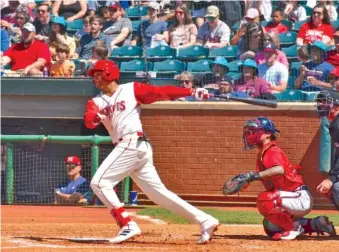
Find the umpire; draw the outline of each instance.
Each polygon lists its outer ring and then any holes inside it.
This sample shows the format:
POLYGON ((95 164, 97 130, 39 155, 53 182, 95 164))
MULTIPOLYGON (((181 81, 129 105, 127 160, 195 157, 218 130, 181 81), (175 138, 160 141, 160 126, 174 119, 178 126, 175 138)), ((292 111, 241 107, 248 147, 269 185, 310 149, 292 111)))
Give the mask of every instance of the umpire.
POLYGON ((321 193, 328 195, 334 204, 339 211, 339 92, 332 90, 322 90, 318 95, 316 99, 317 103, 317 112, 320 117, 326 117, 329 121, 329 130, 334 148, 335 151, 334 158, 331 168, 328 175, 328 178, 324 180, 317 186, 317 190, 321 193))

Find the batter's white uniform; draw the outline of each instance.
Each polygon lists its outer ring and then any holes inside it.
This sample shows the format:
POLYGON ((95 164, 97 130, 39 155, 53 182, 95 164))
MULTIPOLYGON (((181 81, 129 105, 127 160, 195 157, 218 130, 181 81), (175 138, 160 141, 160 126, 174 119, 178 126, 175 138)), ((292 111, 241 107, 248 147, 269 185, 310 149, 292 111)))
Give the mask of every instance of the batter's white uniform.
POLYGON ((127 176, 130 176, 133 180, 150 199, 157 204, 193 222, 200 224, 208 220, 210 216, 189 204, 167 189, 161 181, 153 164, 153 153, 151 144, 146 141, 137 141, 143 131, 140 119, 140 103, 151 103, 159 100, 172 99, 190 95, 190 89, 171 87, 155 87, 140 83, 128 83, 119 86, 115 92, 111 97, 101 93, 97 96, 88 102, 85 115, 85 123, 87 127, 93 128, 98 124, 93 121, 96 113, 100 113, 106 117, 102 122, 110 134, 112 141, 117 145, 99 167, 91 182, 91 186, 95 193, 106 206, 110 209, 116 209, 124 206, 119 200, 113 188, 116 185, 127 176))

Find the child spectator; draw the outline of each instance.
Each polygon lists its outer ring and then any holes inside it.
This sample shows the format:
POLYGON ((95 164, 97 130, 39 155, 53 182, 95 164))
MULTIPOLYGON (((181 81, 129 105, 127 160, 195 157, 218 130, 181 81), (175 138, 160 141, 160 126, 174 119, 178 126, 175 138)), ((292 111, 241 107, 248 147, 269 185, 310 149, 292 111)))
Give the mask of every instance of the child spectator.
POLYGON ((275 9, 272 14, 272 22, 269 22, 265 27, 265 31, 268 32, 273 32, 278 33, 280 34, 288 31, 289 30, 288 27, 281 23, 281 22, 284 18, 284 14, 282 10, 280 9, 275 9))
POLYGON ((304 45, 302 46, 297 49, 297 53, 298 61, 303 62, 301 63, 305 63, 309 61, 310 59, 309 51, 308 50, 308 46, 306 45, 304 45))
POLYGON ((285 1, 286 5, 284 11, 284 13, 287 19, 292 22, 301 21, 305 21, 307 18, 306 9, 299 3, 302 1, 297 1, 294 0, 290 1, 285 1))
POLYGON ((69 60, 70 50, 68 46, 61 43, 57 45, 56 50, 56 54, 58 61, 54 63, 51 67, 50 71, 50 75, 53 77, 69 77, 73 76, 75 68, 74 62, 69 60))

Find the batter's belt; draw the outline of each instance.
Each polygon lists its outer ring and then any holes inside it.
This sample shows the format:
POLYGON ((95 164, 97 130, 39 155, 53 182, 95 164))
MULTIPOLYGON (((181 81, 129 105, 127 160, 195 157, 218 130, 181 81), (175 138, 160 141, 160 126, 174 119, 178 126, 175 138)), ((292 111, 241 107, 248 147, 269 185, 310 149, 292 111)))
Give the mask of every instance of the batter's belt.
POLYGON ((138 136, 138 141, 145 141, 149 142, 149 141, 143 132, 135 132, 133 133, 127 134, 124 136, 118 139, 118 142, 114 142, 114 144, 113 142, 114 146, 118 145, 118 143, 122 141, 128 136, 130 138, 134 136, 138 136))

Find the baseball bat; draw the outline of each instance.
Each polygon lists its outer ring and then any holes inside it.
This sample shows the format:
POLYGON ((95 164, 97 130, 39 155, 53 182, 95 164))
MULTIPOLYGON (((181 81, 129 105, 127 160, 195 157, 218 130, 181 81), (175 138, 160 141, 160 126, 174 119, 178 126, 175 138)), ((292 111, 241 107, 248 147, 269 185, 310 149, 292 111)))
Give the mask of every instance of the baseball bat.
POLYGON ((272 108, 276 108, 278 107, 278 103, 277 102, 272 100, 268 100, 252 98, 241 98, 228 96, 214 95, 213 96, 213 97, 229 100, 237 101, 253 105, 262 106, 272 108))

